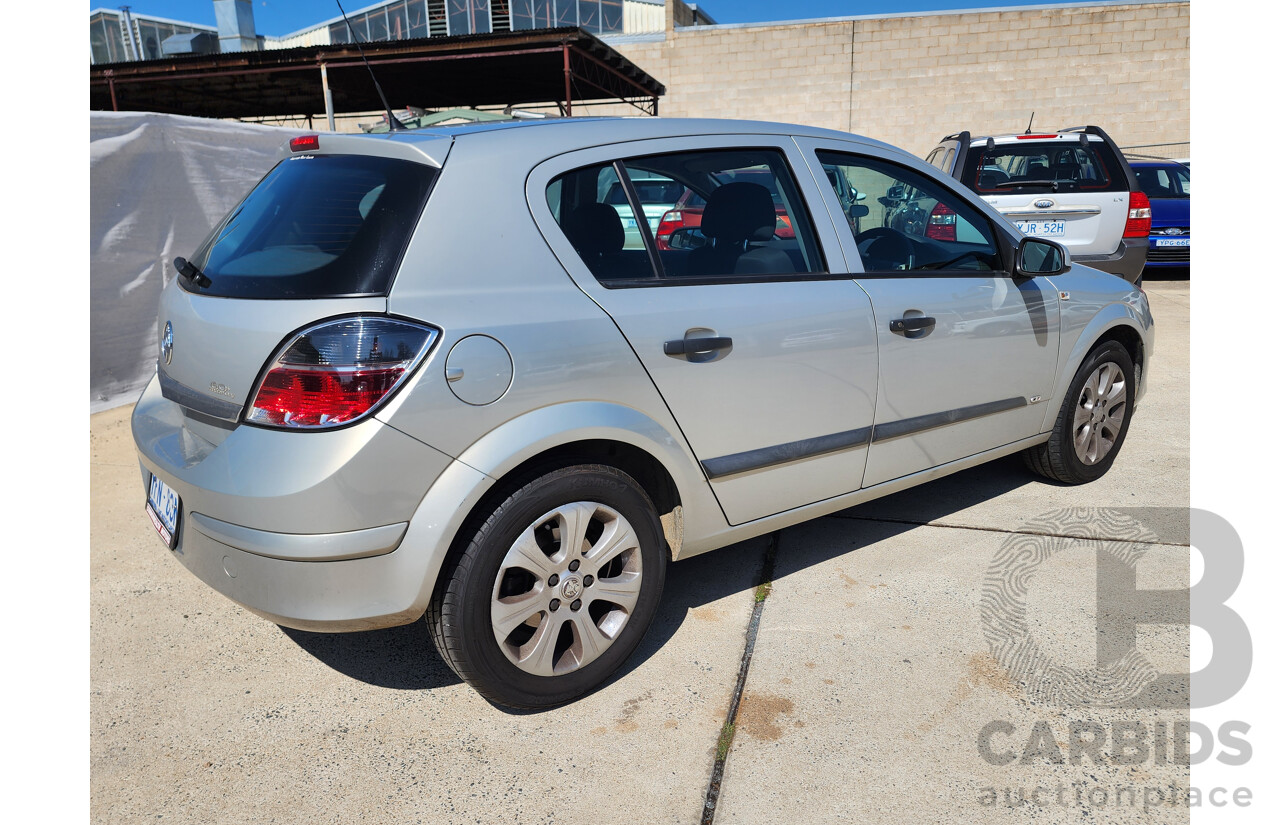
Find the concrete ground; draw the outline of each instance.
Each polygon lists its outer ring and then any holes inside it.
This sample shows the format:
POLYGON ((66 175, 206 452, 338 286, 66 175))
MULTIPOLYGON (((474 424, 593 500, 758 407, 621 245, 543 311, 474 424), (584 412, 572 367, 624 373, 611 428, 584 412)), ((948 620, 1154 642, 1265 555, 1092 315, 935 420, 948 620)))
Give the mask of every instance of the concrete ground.
MULTIPOLYGON (((1186 718, 1185 697, 1173 690, 1171 708, 1128 710, 1055 704, 995 658, 988 639, 1004 608, 988 599, 1010 542, 1052 543, 1024 596, 1032 638, 1061 667, 1046 684, 1054 691, 1094 663, 1096 559, 1139 545, 1138 588, 1185 588, 1189 574, 1185 521, 1178 511, 1136 510, 1149 534, 1137 545, 1109 541, 1129 534, 1078 509, 1028 528, 1027 521, 1062 508, 1186 508, 1189 504, 1189 281, 1147 283, 1158 330, 1149 388, 1112 472, 1094 484, 1069 489, 1035 479, 1012 457, 764 538, 677 563, 670 571, 660 614, 639 651, 607 687, 567 707, 539 714, 509 714, 482 701, 438 660, 423 625, 334 637, 281 629, 246 612, 197 581, 164 551, 141 509, 142 488, 124 407, 91 417, 91 809, 94 822, 687 823, 703 821, 709 783, 718 788, 713 821, 728 823, 967 821, 998 822, 1187 821, 1188 768, 1166 757, 1164 733, 1186 718), (746 645, 754 647, 736 715, 726 726, 746 645), (1100 760, 1086 753, 1078 730, 1103 734, 1100 760), (757 607, 756 586, 771 565, 772 589, 757 607)), ((1152 625, 1138 629, 1138 647, 1155 671, 1189 671, 1187 629, 1152 625)))

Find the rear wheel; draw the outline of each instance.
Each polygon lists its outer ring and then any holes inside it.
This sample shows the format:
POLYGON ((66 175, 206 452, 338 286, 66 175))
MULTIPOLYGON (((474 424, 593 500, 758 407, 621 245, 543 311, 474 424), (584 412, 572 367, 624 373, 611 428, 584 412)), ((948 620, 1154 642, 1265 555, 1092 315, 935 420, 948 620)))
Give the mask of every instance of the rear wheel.
POLYGON ((1130 354, 1119 343, 1113 341, 1100 344, 1087 357, 1074 378, 1047 442, 1023 452, 1028 467, 1042 476, 1068 484, 1086 483, 1103 476, 1114 462, 1127 433, 1132 413, 1135 389, 1134 368, 1130 354))
POLYGON ((581 465, 555 470, 526 483, 497 505, 474 533, 438 588, 428 617, 438 649, 453 669, 487 699, 501 705, 531 709, 551 707, 575 699, 602 684, 634 650, 655 614, 665 577, 666 545, 656 511, 646 492, 629 475, 605 465, 581 465))

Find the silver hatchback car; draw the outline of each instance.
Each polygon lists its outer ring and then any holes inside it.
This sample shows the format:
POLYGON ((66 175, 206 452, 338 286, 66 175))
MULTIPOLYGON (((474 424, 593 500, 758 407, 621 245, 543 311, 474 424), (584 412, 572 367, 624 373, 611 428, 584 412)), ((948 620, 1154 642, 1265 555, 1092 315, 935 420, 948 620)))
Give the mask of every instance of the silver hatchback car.
POLYGON ((131 418, 150 519, 179 562, 216 590, 275 623, 306 630, 353 631, 427 620, 442 659, 490 701, 520 708, 552 707, 597 688, 635 649, 659 603, 668 563, 829 513, 1018 451, 1032 470, 1063 483, 1085 483, 1107 472, 1123 443, 1153 352, 1152 320, 1145 293, 1120 278, 1077 265, 1056 242, 1024 237, 993 208, 916 158, 887 145, 850 134, 777 124, 705 120, 575 119, 362 135, 304 135, 178 269, 161 298, 159 363, 131 418), (682 225, 659 249, 633 182, 661 177, 706 201, 699 226, 682 225), (927 222, 895 221, 894 187, 908 187, 929 204, 927 222), (640 229, 643 244, 627 244, 623 220, 640 229))

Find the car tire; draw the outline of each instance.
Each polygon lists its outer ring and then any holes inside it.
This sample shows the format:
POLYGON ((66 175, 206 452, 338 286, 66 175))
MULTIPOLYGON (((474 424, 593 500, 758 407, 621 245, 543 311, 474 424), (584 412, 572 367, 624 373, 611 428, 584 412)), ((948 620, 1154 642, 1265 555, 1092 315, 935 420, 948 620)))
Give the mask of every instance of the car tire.
POLYGON ((1128 351, 1114 340, 1101 344, 1089 353, 1072 381, 1047 442, 1023 451, 1024 461, 1031 470, 1049 479, 1072 485, 1090 482, 1104 475, 1114 462, 1126 437, 1132 416, 1136 387, 1134 366, 1128 351))
POLYGON ((551 471, 525 482, 478 519, 452 564, 443 573, 426 617, 436 646, 448 665, 490 702, 507 707, 538 710, 565 704, 599 687, 632 654, 655 615, 663 587, 668 550, 656 509, 644 489, 630 475, 607 465, 576 465, 551 471))

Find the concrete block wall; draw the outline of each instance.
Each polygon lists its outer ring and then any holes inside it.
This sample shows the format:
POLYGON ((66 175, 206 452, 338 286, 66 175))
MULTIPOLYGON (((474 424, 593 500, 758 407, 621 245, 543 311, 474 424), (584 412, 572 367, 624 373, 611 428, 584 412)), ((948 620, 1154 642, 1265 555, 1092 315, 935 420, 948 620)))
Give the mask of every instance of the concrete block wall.
MULTIPOLYGON (((753 26, 712 26, 669 29, 663 40, 613 43, 615 48, 668 87, 659 109, 665 116, 702 116, 773 120, 851 131, 886 141, 923 156, 947 133, 967 129, 976 134, 1022 132, 1034 110, 1036 126, 1048 130, 1089 123, 1101 125, 1123 146, 1190 141, 1190 3, 1170 2, 853 19, 753 26)), ((575 114, 623 114, 629 106, 575 106, 575 114)))

